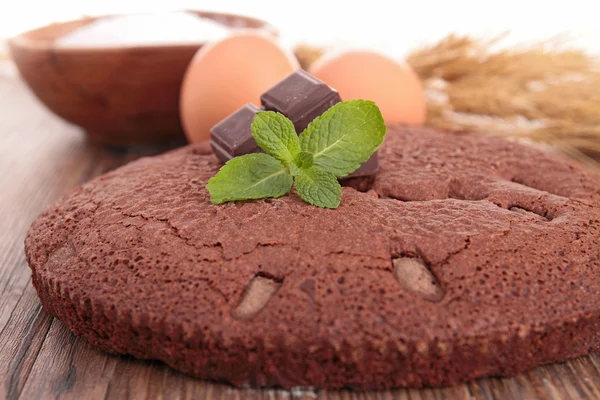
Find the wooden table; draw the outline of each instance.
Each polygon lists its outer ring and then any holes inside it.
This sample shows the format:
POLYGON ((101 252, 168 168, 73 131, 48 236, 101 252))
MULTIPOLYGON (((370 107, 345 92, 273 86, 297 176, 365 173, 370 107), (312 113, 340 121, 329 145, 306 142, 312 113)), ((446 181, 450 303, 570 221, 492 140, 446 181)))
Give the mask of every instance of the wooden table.
POLYGON ((600 354, 594 354, 564 363, 540 367, 512 378, 483 379, 450 388, 359 393, 349 392, 298 390, 293 391, 236 389, 226 385, 199 381, 172 370, 159 362, 140 361, 129 357, 110 356, 88 347, 85 342, 77 338, 59 321, 51 317, 42 309, 31 283, 30 274, 23 252, 23 239, 32 220, 47 206, 82 182, 141 156, 165 150, 147 147, 108 149, 89 144, 80 130, 54 116, 41 106, 20 80, 12 65, 5 61, 0 64, 0 399, 47 399, 58 398, 77 399, 166 398, 279 399, 304 398, 361 399, 600 399, 600 354))

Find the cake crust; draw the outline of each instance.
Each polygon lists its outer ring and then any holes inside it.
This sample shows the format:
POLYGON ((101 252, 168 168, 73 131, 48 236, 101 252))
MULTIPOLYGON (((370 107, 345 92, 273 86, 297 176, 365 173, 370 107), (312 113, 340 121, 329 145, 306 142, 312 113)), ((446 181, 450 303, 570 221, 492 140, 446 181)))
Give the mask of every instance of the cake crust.
POLYGON ((206 145, 192 145, 160 156, 141 159, 82 185, 40 215, 32 225, 24 243, 35 286, 44 308, 90 344, 109 352, 161 360, 176 369, 200 378, 228 381, 235 385, 373 389, 446 385, 489 375, 510 375, 537 365, 572 358, 600 347, 600 180, 577 165, 527 146, 497 138, 392 125, 379 152, 380 171, 374 180, 357 180, 344 187, 341 207, 334 210, 311 207, 293 193, 278 199, 211 205, 205 185, 221 165, 206 145))

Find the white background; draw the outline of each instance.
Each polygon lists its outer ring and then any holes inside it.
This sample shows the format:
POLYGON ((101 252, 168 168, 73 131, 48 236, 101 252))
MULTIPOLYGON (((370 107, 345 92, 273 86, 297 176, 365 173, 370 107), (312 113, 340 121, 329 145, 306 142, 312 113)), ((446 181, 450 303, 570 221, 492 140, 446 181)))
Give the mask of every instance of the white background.
POLYGON ((279 28, 283 45, 291 45, 301 42, 312 44, 328 44, 363 47, 375 47, 399 57, 420 44, 433 42, 451 32, 468 33, 482 37, 491 36, 506 31, 511 31, 510 44, 543 40, 559 35, 573 46, 585 48, 600 55, 600 14, 596 11, 598 0, 541 1, 431 0, 396 1, 392 0, 334 1, 322 0, 280 1, 238 1, 164 0, 160 1, 116 0, 0 0, 0 39, 14 35, 22 31, 55 21, 76 18, 83 15, 145 11, 174 10, 186 8, 227 11, 260 17, 269 21, 279 28))

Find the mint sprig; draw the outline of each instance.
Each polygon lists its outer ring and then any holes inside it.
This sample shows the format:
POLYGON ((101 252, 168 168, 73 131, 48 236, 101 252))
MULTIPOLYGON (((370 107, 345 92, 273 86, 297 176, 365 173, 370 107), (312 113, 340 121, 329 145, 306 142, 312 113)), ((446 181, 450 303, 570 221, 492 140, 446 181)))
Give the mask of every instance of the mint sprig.
POLYGON ((372 101, 357 100, 336 104, 319 117, 312 121, 300 137, 300 149, 313 155, 314 165, 325 171, 330 172, 339 177, 348 175, 353 172, 374 153, 382 142, 385 132, 385 125, 379 109, 372 101))
POLYGON ((274 112, 258 112, 254 118, 251 127, 252 135, 259 147, 269 154, 282 162, 288 169, 300 151, 300 143, 293 124, 290 120, 281 114, 274 112))
POLYGON ((312 205, 329 208, 337 208, 341 201, 342 190, 336 176, 330 173, 313 167, 302 171, 304 172, 294 178, 294 182, 297 193, 302 199, 312 205))
POLYGON ((207 184, 207 188, 211 195, 211 201, 215 204, 238 200, 248 200, 272 197, 281 197, 290 191, 293 183, 298 195, 309 204, 327 208, 337 208, 341 202, 342 190, 337 178, 345 176, 355 171, 363 162, 367 161, 382 143, 386 132, 386 127, 380 111, 374 102, 366 100, 350 100, 335 105, 311 122, 298 138, 291 121, 282 114, 269 111, 260 111, 254 118, 251 127, 253 137, 266 154, 250 154, 230 159, 207 184))
POLYGON ((258 199, 270 197, 280 197, 291 191, 293 180, 284 164, 270 155, 257 153, 240 156, 228 161, 220 170, 217 175, 208 181, 207 188, 211 194, 211 200, 215 205, 228 201, 258 199))

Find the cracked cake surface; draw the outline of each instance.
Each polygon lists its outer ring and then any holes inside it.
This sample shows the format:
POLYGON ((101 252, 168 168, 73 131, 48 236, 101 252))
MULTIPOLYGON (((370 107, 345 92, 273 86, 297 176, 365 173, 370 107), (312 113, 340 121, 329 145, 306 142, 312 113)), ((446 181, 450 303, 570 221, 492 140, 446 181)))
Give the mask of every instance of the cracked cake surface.
POLYGON ((508 375, 541 364, 578 356, 600 346, 600 183, 597 176, 585 172, 575 164, 523 145, 497 138, 392 125, 379 152, 380 171, 374 180, 356 179, 343 188, 342 206, 334 210, 311 207, 293 193, 277 199, 212 205, 205 184, 221 165, 206 145, 192 145, 157 157, 140 159, 81 186, 40 215, 28 233, 24 246, 34 282, 44 308, 92 345, 110 352, 162 360, 172 367, 200 378, 222 380, 235 384, 373 389, 451 384, 481 376, 508 375))

